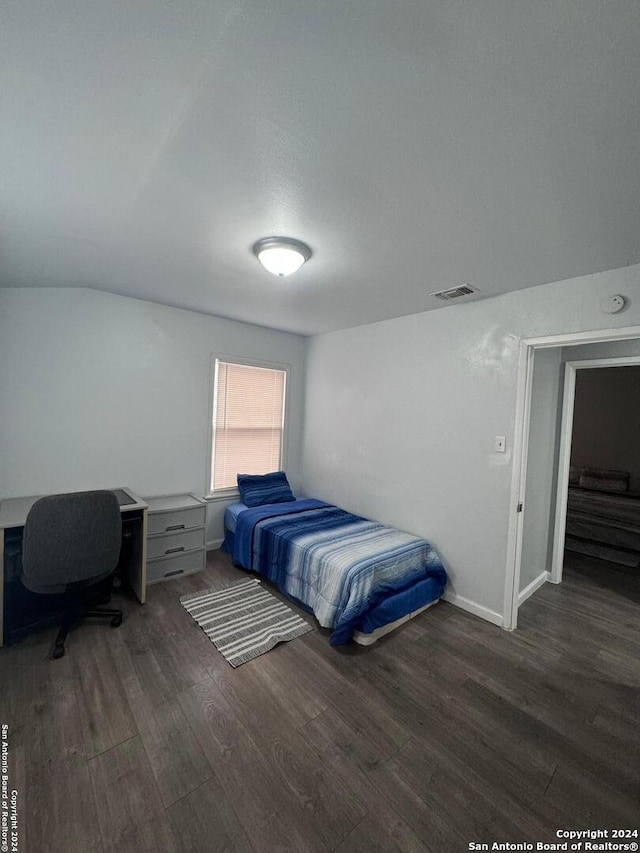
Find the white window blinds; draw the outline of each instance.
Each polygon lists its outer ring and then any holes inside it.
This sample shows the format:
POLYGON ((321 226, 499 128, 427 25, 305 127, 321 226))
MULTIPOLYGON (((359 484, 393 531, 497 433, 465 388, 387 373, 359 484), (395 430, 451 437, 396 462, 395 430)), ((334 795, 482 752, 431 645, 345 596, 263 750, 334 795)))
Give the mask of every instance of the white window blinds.
POLYGON ((212 470, 211 475, 211 492, 235 487, 237 473, 262 474, 281 469, 283 439, 286 372, 281 370, 227 362, 216 360, 214 393, 212 470))

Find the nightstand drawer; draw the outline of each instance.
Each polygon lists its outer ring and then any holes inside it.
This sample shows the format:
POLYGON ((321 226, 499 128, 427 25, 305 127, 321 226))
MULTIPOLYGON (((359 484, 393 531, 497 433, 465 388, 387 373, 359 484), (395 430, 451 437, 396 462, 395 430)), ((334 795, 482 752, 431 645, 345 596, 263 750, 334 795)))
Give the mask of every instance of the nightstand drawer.
POLYGON ((205 565, 205 550, 202 548, 176 556, 164 557, 147 561, 147 584, 157 581, 197 571, 203 569, 205 565))
POLYGON ((206 506, 200 506, 187 509, 182 509, 163 512, 153 512, 148 514, 148 535, 151 536, 158 534, 191 529, 193 528, 204 527, 206 518, 206 506))
POLYGON ((154 535, 149 537, 147 541, 147 559, 150 560, 165 556, 182 553, 203 547, 205 543, 205 532, 204 527, 194 529, 154 535))

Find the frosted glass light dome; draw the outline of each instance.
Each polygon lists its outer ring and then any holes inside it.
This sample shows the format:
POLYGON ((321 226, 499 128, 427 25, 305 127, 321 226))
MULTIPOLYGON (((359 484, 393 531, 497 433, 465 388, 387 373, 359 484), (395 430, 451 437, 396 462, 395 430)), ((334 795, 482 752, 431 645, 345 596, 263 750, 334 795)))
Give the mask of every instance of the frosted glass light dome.
POLYGON ((311 256, 311 251, 308 246, 300 241, 291 238, 277 237, 267 237, 257 241, 251 249, 265 269, 274 275, 282 277, 290 275, 298 270, 311 256))

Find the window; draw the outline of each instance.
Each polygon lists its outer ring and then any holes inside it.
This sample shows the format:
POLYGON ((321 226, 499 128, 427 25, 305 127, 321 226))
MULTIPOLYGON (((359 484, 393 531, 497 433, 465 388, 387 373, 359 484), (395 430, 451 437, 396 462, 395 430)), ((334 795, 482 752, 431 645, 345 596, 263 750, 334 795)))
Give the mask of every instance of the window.
POLYGON ((227 362, 216 358, 215 364, 213 402, 212 459, 210 479, 210 493, 214 493, 237 488, 237 473, 262 474, 281 469, 283 456, 284 418, 287 369, 277 369, 259 365, 227 362))

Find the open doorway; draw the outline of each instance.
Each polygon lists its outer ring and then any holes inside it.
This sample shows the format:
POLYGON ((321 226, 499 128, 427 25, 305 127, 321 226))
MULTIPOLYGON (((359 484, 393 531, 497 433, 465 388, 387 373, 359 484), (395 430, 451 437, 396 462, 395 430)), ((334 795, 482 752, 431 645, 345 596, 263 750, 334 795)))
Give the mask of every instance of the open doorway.
MULTIPOLYGON (((546 581, 559 583, 562 577, 566 526, 576 381, 576 375, 582 370, 624 366, 640 366, 640 329, 634 329, 522 340, 520 352, 519 390, 514 441, 514 465, 512 491, 514 513, 510 521, 504 625, 508 629, 516 628, 518 607, 546 581)), ((582 467, 617 470, 612 464, 591 464, 582 467)), ((637 491, 630 473, 629 491, 637 491)))
POLYGON ((627 597, 639 601, 640 579, 640 357, 570 362, 566 363, 564 403, 560 443, 556 517, 552 565, 549 580, 559 583, 565 570, 588 576, 603 589, 610 588, 627 597))

